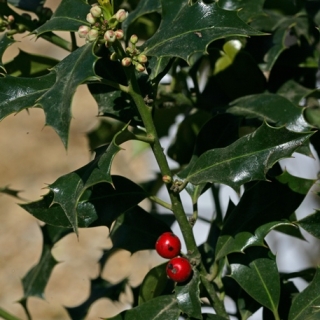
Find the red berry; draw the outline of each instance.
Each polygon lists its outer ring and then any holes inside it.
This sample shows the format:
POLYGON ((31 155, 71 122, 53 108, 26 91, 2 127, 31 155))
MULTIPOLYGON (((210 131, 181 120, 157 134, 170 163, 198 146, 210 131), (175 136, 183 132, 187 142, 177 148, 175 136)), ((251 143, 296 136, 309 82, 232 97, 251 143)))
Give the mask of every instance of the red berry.
POLYGON ((161 257, 169 259, 173 258, 179 255, 181 248, 181 244, 180 240, 177 236, 170 232, 164 232, 158 239, 155 246, 157 252, 161 257))
POLYGON ((167 274, 169 278, 176 282, 183 282, 189 279, 190 276, 192 272, 192 269, 188 259, 181 257, 175 257, 168 262, 166 269, 167 274))

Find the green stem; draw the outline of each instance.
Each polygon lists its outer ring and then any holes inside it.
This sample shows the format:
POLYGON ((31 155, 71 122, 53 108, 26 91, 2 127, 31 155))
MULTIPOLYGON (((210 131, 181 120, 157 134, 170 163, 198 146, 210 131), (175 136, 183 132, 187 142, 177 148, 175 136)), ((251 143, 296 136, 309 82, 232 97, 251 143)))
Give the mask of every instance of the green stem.
POLYGON ((0 318, 3 318, 5 320, 22 320, 10 314, 1 308, 0 309, 0 318))
POLYGON ((273 311, 273 314, 275 318, 275 320, 281 320, 277 309, 273 311))
POLYGON ((122 91, 128 93, 129 89, 127 86, 123 85, 120 84, 107 79, 102 78, 98 83, 100 83, 105 84, 114 88, 122 91))
POLYGON ((166 202, 155 196, 149 196, 149 199, 154 202, 170 210, 172 210, 172 208, 170 204, 166 202))
POLYGON ((76 40, 75 34, 74 32, 70 32, 71 42, 72 52, 76 50, 78 48, 76 40))
POLYGON ((42 34, 38 37, 40 37, 55 45, 68 51, 71 52, 73 51, 73 44, 68 41, 62 38, 51 32, 47 32, 49 33, 42 34))

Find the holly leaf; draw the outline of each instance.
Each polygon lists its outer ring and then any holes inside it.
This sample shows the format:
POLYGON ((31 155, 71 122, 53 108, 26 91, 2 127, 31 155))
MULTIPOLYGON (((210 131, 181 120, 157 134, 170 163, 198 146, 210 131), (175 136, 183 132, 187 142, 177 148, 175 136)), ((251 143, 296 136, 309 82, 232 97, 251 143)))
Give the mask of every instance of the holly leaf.
POLYGON ((110 228, 112 223, 123 213, 136 205, 146 197, 145 192, 130 180, 120 176, 112 176, 114 187, 108 183, 98 183, 86 190, 77 202, 74 195, 75 187, 81 179, 82 173, 86 167, 67 175, 59 178, 53 185, 49 186, 51 191, 40 200, 31 203, 20 205, 21 207, 40 220, 52 225, 68 228, 78 229, 78 227, 105 226, 110 228))
POLYGON ((157 297, 139 306, 129 310, 122 312, 118 315, 114 317, 110 318, 106 318, 103 320, 147 320, 145 319, 152 320, 177 320, 180 314, 180 310, 178 306, 177 301, 173 295, 165 295, 163 296, 157 297))
POLYGON ((109 234, 113 244, 113 248, 121 248, 129 251, 133 254, 135 252, 140 250, 153 249, 155 248, 155 244, 159 236, 165 232, 171 231, 167 224, 158 219, 154 216, 148 213, 140 207, 137 206, 127 211, 118 217, 109 234))
POLYGON ((91 280, 90 287, 90 293, 88 298, 81 304, 75 307, 69 308, 71 307, 66 307, 67 312, 72 320, 83 320, 87 315, 89 310, 93 303, 99 299, 103 298, 107 298, 113 301, 119 301, 120 294, 124 293, 128 281, 126 278, 118 283, 113 284, 99 276, 95 279, 91 280))
POLYGON ((266 307, 275 313, 277 313, 280 297, 280 281, 275 258, 269 249, 258 247, 252 247, 245 252, 245 254, 238 254, 240 253, 233 254, 229 257, 229 261, 231 269, 231 277, 236 280, 243 289, 252 297, 262 305, 266 307))
POLYGON ((217 242, 216 251, 216 261, 232 252, 242 252, 248 247, 254 245, 261 246, 265 245, 263 239, 273 229, 283 225, 294 226, 293 222, 287 221, 293 212, 299 207, 305 196, 300 193, 293 192, 288 186, 274 179, 269 182, 261 181, 257 182, 245 189, 245 191, 238 204, 227 216, 217 242))
POLYGON ((51 19, 32 32, 38 36, 46 32, 53 31, 78 31, 79 25, 90 25, 86 20, 86 16, 90 10, 91 6, 87 2, 83 0, 62 0, 59 6, 52 16, 51 19))
POLYGON ((192 279, 186 284, 178 284, 175 288, 175 295, 178 302, 179 307, 182 312, 195 319, 202 319, 201 312, 201 302, 199 298, 200 294, 200 277, 198 271, 194 269, 192 279))
POLYGON ((281 126, 285 125, 288 130, 299 132, 305 131, 311 128, 309 124, 304 119, 303 114, 304 108, 297 106, 284 97, 276 94, 266 93, 261 94, 246 96, 238 99, 232 102, 227 110, 227 112, 237 115, 244 116, 248 118, 256 118, 267 121, 269 123, 277 126, 281 126))
POLYGON ((320 307, 319 309, 320 301, 320 268, 318 267, 315 275, 312 281, 308 287, 303 291, 297 295, 293 301, 289 314, 289 320, 293 320, 320 319, 320 307))
POLYGON ((162 57, 166 56, 171 57, 179 57, 190 63, 191 56, 197 52, 206 53, 208 45, 215 40, 229 36, 239 36, 262 35, 264 34, 251 28, 240 19, 235 11, 228 11, 220 8, 217 2, 208 4, 203 2, 198 2, 189 7, 187 0, 179 2, 161 0, 162 12, 162 21, 158 30, 153 36, 143 44, 142 48, 145 54, 151 56, 162 57))
POLYGON ((300 220, 295 222, 296 224, 308 232, 315 237, 319 239, 320 239, 320 211, 318 210, 316 210, 316 212, 300 220))
POLYGON ((6 71, 6 70, 3 63, 2 62, 2 57, 4 53, 9 46, 15 42, 15 40, 9 37, 8 37, 6 33, 4 33, 0 35, 0 70, 6 71))
POLYGON ((268 170, 278 161, 286 157, 290 157, 294 151, 306 141, 314 133, 298 133, 290 131, 283 127, 279 128, 273 128, 264 122, 256 131, 241 138, 227 147, 219 149, 213 149, 206 152, 200 156, 191 169, 186 180, 194 184, 200 184, 206 182, 227 184, 238 192, 241 185, 247 182, 255 180, 266 180, 265 175, 268 170))

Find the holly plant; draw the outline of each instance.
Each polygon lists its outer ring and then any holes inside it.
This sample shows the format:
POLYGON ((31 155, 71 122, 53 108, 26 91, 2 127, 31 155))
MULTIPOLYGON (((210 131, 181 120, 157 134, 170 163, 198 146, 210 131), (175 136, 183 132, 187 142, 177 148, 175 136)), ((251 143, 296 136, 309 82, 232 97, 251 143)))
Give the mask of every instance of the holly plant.
MULTIPOLYGON (((289 273, 278 270, 275 250, 271 248, 267 235, 272 231, 303 240, 307 233, 319 239, 320 212, 318 208, 298 219, 296 212, 311 189, 317 186, 317 177, 306 179, 293 170, 289 171, 279 161, 297 154, 316 159, 320 149, 320 137, 317 129, 320 125, 318 81, 320 1, 305 0, 62 0, 55 12, 45 7, 45 1, 20 1, 0 0, 0 119, 30 108, 42 108, 45 115, 45 125, 52 127, 67 150, 73 97, 78 86, 87 86, 97 105, 100 125, 86 136, 94 153, 91 162, 58 178, 48 186, 46 194, 33 202, 23 202, 19 205, 42 223, 43 247, 39 262, 22 279, 23 295, 19 301, 29 320, 33 317, 27 305, 30 297, 43 298, 44 290, 57 263, 51 252, 54 245, 72 231, 78 237, 80 228, 106 227, 113 244, 112 249, 104 251, 99 262, 101 271, 113 252, 122 249, 133 253, 143 250, 155 250, 166 260, 148 271, 141 284, 133 288, 125 278, 119 283, 111 284, 100 275, 91 281, 91 291, 86 301, 74 308, 66 308, 71 320, 85 319, 92 304, 102 297, 117 301, 124 290, 130 290, 134 296, 131 308, 107 319, 113 320, 248 319, 259 309, 264 319, 291 320, 320 319, 320 281, 319 258, 309 268, 289 273), (157 172, 153 179, 139 183, 124 176, 110 174, 116 154, 123 151, 120 145, 128 141, 143 144, 145 149, 150 149, 157 164, 157 172), (61 60, 21 51, 10 62, 4 62, 2 56, 19 34, 41 38, 65 50, 69 54, 61 60), (210 220, 203 218, 200 205, 206 193, 214 201, 214 211, 210 220), (193 228, 200 221, 209 225, 207 240, 199 244, 193 228), (238 201, 229 200, 225 210, 221 203, 221 188, 231 187, 238 196, 238 201), (306 282, 306 288, 298 289, 294 280, 300 278, 306 282), (172 233, 172 223, 177 223, 182 239, 172 233), (139 204, 144 198, 149 200, 150 210, 143 209, 139 204), (226 298, 235 302, 233 310, 226 308, 226 298), (168 133, 172 125, 177 129, 174 137, 168 133), (164 148, 162 138, 168 136, 171 140, 164 148), (70 35, 68 40, 56 31, 70 35), (164 188, 168 196, 164 197, 160 190, 164 188), (190 200, 193 208, 187 209, 190 200)), ((19 319, 0 308, 0 316, 4 319, 19 319)), ((13 196, 18 192, 3 186, 0 191, 13 196)))

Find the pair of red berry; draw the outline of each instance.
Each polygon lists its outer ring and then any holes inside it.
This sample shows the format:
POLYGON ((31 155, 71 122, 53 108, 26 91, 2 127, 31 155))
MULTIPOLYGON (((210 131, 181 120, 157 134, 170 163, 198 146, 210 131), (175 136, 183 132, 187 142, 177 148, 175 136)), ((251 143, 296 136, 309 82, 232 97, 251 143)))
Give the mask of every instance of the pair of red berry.
POLYGON ((192 272, 192 269, 188 259, 179 256, 181 248, 181 244, 180 240, 177 236, 170 232, 164 232, 158 239, 155 246, 157 253, 162 257, 168 259, 172 259, 168 263, 166 269, 167 274, 169 278, 176 282, 183 282, 187 280, 190 276, 192 272))

